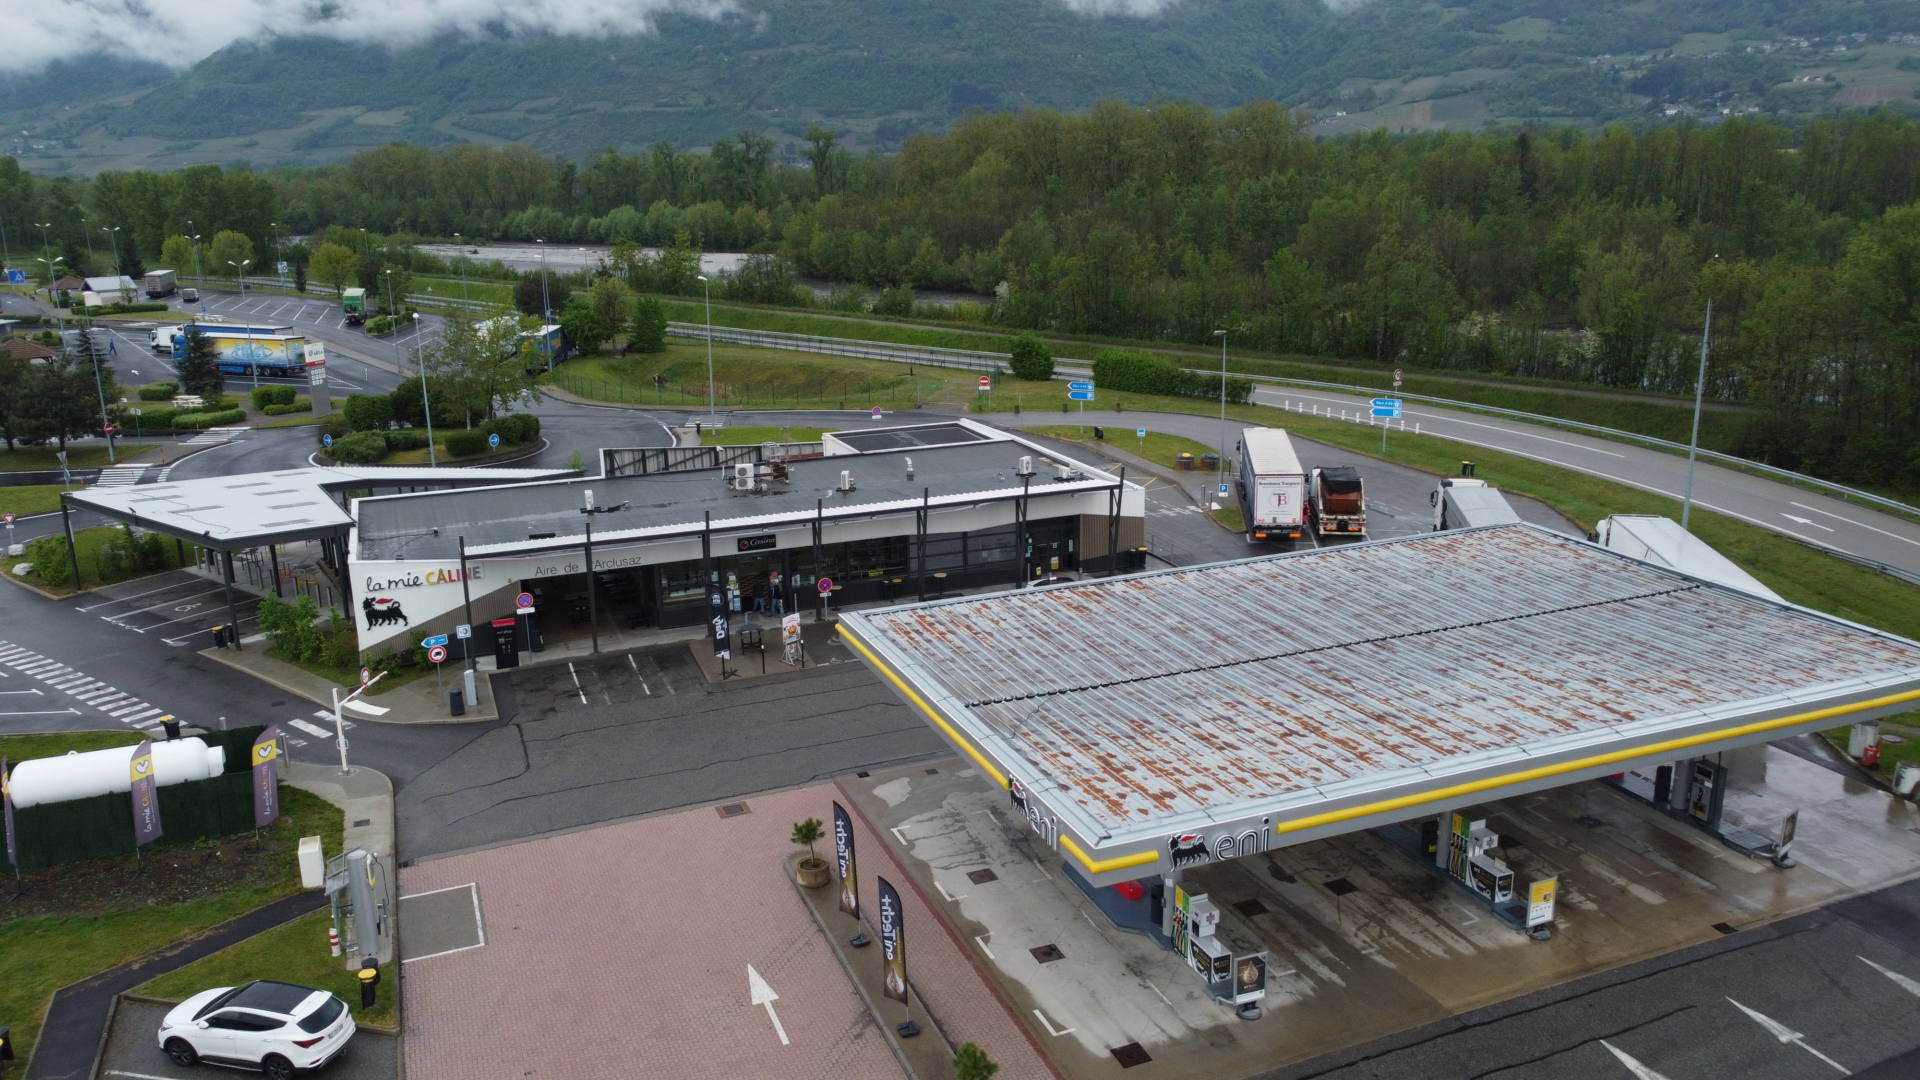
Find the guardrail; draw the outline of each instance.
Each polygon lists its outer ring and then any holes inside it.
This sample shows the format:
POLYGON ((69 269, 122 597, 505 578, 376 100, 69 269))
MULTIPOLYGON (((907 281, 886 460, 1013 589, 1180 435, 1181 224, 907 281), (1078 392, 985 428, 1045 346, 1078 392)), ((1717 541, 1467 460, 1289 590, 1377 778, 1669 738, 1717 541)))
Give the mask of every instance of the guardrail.
MULTIPOLYGON (((1004 370, 1009 354, 880 342, 696 324, 668 322, 667 332, 677 337, 707 339, 745 345, 885 360, 997 373, 1004 370)), ((1390 393, 1401 399, 1563 428, 1686 454, 1688 445, 1649 435, 1545 415, 1441 397, 1384 390, 1378 387, 1229 371, 1228 376, 1266 385, 1303 387, 1374 396, 1390 393)), ((1849 500, 1920 518, 1920 507, 1860 489, 1718 451, 1697 448, 1698 458, 1819 489, 1849 500)), ((429 304, 473 310, 495 310, 499 305, 416 294, 405 299, 414 306, 429 304)), ((1069 371, 1056 372, 1056 378, 1087 372, 1086 364, 1072 364, 1069 371)), ((271 285, 278 285, 277 279, 248 279, 271 285)), ((1218 374, 1210 369, 1184 369, 1205 374, 1218 374)))

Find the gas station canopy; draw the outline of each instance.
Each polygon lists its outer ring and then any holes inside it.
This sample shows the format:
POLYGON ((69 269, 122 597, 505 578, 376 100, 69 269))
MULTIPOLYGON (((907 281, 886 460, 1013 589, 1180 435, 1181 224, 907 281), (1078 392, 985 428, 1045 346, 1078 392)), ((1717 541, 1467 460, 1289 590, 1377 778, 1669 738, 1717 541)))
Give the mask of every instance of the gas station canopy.
POLYGON ((841 635, 915 707, 1003 788, 1035 831, 1095 885, 1209 860, 1227 858, 1623 771, 1637 764, 1673 761, 1906 709, 1920 696, 1920 645, 1800 607, 1767 600, 1520 523, 841 615, 841 635))

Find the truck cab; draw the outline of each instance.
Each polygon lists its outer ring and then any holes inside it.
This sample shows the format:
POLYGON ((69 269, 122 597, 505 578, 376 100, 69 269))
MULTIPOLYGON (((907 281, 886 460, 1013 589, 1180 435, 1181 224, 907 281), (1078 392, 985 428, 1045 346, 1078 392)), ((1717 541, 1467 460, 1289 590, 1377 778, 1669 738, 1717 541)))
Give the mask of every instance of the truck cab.
POLYGON ((1449 477, 1441 480, 1429 500, 1435 511, 1432 532, 1494 524, 1518 522, 1520 518, 1497 489, 1488 486, 1484 480, 1461 477, 1449 477))

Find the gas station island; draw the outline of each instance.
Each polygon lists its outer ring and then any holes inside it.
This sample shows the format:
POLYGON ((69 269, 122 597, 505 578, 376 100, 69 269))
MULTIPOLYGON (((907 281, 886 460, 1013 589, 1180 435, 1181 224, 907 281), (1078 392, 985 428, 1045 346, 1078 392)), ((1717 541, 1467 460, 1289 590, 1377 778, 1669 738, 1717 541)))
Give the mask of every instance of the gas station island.
POLYGON ((1788 866, 1784 845, 1720 822, 1731 750, 1912 708, 1920 693, 1920 644, 1519 523, 840 615, 842 637, 948 740, 1009 795, 1014 811, 1103 912, 1123 927, 1152 930, 1185 958, 1217 998, 1249 1005, 1259 971, 1212 937, 1217 911, 1180 888, 1183 870, 1350 832, 1420 820, 1421 860, 1536 938, 1552 929, 1554 879, 1516 883, 1494 851, 1499 838, 1458 810, 1601 777, 1744 850, 1788 866))

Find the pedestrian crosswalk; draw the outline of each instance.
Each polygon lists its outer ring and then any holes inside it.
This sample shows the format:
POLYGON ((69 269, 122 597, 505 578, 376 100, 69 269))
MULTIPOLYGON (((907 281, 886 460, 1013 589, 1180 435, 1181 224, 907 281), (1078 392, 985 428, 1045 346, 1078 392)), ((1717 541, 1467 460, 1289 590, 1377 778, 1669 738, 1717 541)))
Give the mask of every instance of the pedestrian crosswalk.
POLYGON ((132 486, 138 483, 145 473, 152 466, 146 464, 111 465, 102 469, 93 486, 98 487, 115 487, 132 486))
MULTIPOLYGON (((48 689, 6 690, 8 704, 22 707, 4 711, 4 716, 86 716, 95 710, 104 717, 135 730, 158 736, 163 710, 141 698, 41 654, 0 639, 0 667, 36 681, 48 689), (28 702, 14 701, 15 697, 36 699, 28 702), (86 707, 76 708, 69 701, 86 707)), ((305 748, 312 740, 329 741, 335 737, 332 712, 317 708, 307 717, 241 719, 235 726, 253 722, 279 723, 288 746, 305 748)), ((174 717, 189 727, 210 727, 219 722, 213 718, 178 715, 174 717)), ((342 719, 341 729, 352 729, 354 722, 342 719)))
POLYGON ((238 435, 248 430, 244 427, 210 427, 200 434, 188 440, 185 445, 192 446, 204 446, 219 445, 231 441, 238 435))

